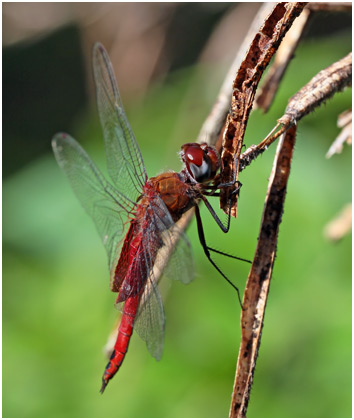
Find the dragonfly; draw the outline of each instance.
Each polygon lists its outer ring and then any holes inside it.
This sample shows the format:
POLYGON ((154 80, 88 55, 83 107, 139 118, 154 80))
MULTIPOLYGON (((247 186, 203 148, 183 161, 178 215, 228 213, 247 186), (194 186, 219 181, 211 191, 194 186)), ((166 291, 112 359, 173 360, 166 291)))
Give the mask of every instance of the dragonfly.
MULTIPOLYGON (((93 48, 93 67, 98 109, 104 137, 108 173, 111 180, 106 179, 77 141, 64 132, 54 135, 52 146, 57 162, 66 175, 81 204, 93 220, 107 252, 110 271, 110 289, 117 293, 116 304, 122 315, 113 351, 103 374, 101 392, 103 393, 108 383, 118 371, 125 357, 132 334, 134 329, 145 342, 150 353, 159 361, 162 355, 164 337, 165 319, 161 297, 158 287, 159 273, 163 271, 166 276, 176 278, 187 285, 193 278, 193 268, 190 243, 179 227, 178 222, 187 211, 194 207, 197 220, 199 238, 206 256, 216 269, 236 290, 241 303, 239 290, 223 273, 211 257, 210 251, 228 255, 210 247, 206 243, 198 203, 202 200, 224 232, 229 230, 230 218, 224 226, 205 196, 218 195, 220 188, 230 187, 230 183, 220 185, 218 173, 220 160, 216 149, 206 144, 186 143, 181 147, 180 156, 185 167, 179 173, 170 171, 148 178, 140 150, 124 110, 109 56, 101 43, 96 43, 93 48)), ((234 193, 238 192, 240 185, 233 180, 234 193)))

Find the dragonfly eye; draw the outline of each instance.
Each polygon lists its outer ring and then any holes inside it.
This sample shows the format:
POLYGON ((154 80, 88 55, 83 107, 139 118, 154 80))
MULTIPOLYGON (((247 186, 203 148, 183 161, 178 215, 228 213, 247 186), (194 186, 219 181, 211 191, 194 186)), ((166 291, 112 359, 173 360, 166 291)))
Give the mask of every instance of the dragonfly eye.
POLYGON ((205 143, 200 144, 198 143, 188 143, 183 145, 181 149, 181 158, 184 163, 189 174, 195 181, 200 183, 212 180, 215 176, 218 169, 220 165, 218 155, 214 147, 209 146, 205 143))

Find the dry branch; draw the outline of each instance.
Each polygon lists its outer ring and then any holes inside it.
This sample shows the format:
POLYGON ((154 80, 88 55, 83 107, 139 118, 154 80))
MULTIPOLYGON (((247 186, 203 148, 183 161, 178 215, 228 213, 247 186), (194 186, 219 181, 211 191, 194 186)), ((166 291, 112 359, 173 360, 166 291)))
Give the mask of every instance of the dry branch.
POLYGON ((327 153, 325 158, 329 158, 336 154, 342 153, 343 145, 346 141, 346 143, 352 145, 352 110, 350 109, 340 114, 337 122, 337 126, 342 129, 340 133, 332 144, 327 153))
POLYGON ((284 115, 279 120, 280 123, 288 126, 298 121, 325 101, 332 97, 335 93, 342 90, 351 83, 352 73, 352 53, 349 53, 346 57, 320 72, 306 85, 295 95, 290 99, 284 115))
POLYGON ((202 126, 197 139, 197 142, 206 142, 211 145, 215 145, 219 151, 222 145, 216 145, 220 132, 225 122, 226 117, 230 107, 232 92, 232 83, 248 49, 251 42, 266 18, 272 10, 276 3, 264 3, 259 10, 253 20, 249 30, 237 52, 225 78, 217 98, 208 116, 202 126))
POLYGON ((340 240, 351 231, 352 227, 352 205, 351 203, 344 206, 344 207, 338 215, 325 226, 324 230, 324 234, 326 238, 332 241, 338 241, 340 240))
POLYGON ((245 290, 243 304, 244 309, 241 316, 241 345, 239 351, 235 381, 230 411, 230 417, 245 417, 249 400, 255 366, 259 348, 268 293, 276 251, 278 232, 282 216, 287 185, 295 141, 296 131, 296 126, 292 126, 279 143, 268 188, 257 247, 245 290))
MULTIPOLYGON (((265 3, 260 9, 255 17, 249 30, 241 46, 238 50, 225 78, 217 98, 202 126, 197 139, 198 142, 206 142, 211 145, 215 145, 219 137, 220 132, 225 122, 225 119, 230 108, 230 105, 232 93, 232 82, 239 67, 247 51, 251 42, 261 26, 276 4, 277 3, 265 3)), ((186 229, 192 218, 195 211, 192 210, 181 217, 180 224, 181 229, 186 229)))
POLYGON ((260 108, 265 112, 267 112, 271 105, 278 89, 280 83, 299 43, 302 35, 310 16, 310 9, 305 8, 299 17, 294 23, 284 38, 277 52, 274 60, 267 74, 265 79, 257 93, 255 101, 256 107, 260 108))
POLYGON ((350 2, 309 2, 308 6, 306 7, 313 11, 319 11, 338 12, 351 12, 352 8, 352 3, 350 2))
MULTIPOLYGON (((231 111, 227 118, 223 139, 222 158, 222 182, 226 183, 232 181, 234 172, 238 178, 238 160, 241 153, 244 135, 255 94, 259 81, 265 69, 294 20, 302 11, 307 3, 277 3, 270 15, 268 16, 259 31, 255 36, 245 57, 239 69, 233 84, 233 91, 231 105, 231 111), (235 155, 237 159, 237 164, 235 169, 235 155)), ((220 202, 220 206, 227 214, 229 210, 229 199, 232 187, 221 190, 220 202)), ((237 195, 234 195, 231 215, 236 217, 236 211, 237 195)))
POLYGON ((260 143, 257 146, 253 145, 244 152, 240 157, 240 161, 239 165, 241 170, 250 164, 258 155, 262 153, 282 134, 298 121, 330 98, 337 92, 342 90, 351 84, 352 74, 352 53, 349 53, 347 56, 325 69, 321 71, 315 76, 297 93, 290 99, 284 115, 279 119, 277 124, 269 135, 260 143))

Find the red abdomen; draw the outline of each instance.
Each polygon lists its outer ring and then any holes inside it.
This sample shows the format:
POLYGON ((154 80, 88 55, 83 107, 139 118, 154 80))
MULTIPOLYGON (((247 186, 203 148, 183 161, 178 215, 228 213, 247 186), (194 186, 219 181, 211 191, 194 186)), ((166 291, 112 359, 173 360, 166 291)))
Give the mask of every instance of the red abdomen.
MULTIPOLYGON (((101 392, 102 393, 109 382, 119 369, 125 357, 133 330, 135 320, 141 297, 144 291, 145 285, 148 275, 148 271, 146 265, 146 251, 142 247, 143 230, 141 230, 141 220, 137 217, 131 224, 126 236, 119 261, 116 268, 113 289, 115 292, 119 287, 119 291, 116 303, 124 302, 120 324, 116 341, 112 354, 103 374, 101 392)), ((155 254, 150 252, 149 256, 153 261, 155 254)))
POLYGON ((177 173, 165 173, 149 180, 144 186, 142 198, 136 210, 135 217, 132 221, 126 236, 115 272, 112 287, 112 291, 118 292, 116 303, 124 302, 123 313, 115 346, 102 378, 102 392, 121 366, 128 348, 141 298, 151 271, 154 265, 158 251, 163 245, 163 241, 160 235, 166 223, 168 229, 171 218, 167 216, 165 206, 167 207, 173 220, 177 221, 194 203, 189 186, 181 181, 177 173), (157 224, 156 219, 160 220, 161 226, 157 224))
POLYGON ((129 342, 133 331, 133 327, 141 295, 141 294, 133 296, 127 299, 124 305, 123 312, 116 342, 113 351, 102 378, 102 382, 101 393, 103 393, 107 384, 113 377, 116 373, 121 365, 123 361, 128 348, 129 342))

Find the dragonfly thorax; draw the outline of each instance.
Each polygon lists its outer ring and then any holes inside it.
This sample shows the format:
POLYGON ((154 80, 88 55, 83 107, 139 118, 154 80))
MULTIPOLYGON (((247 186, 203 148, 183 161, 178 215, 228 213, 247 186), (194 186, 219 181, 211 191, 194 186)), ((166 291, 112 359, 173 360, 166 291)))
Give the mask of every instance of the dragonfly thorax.
POLYGON ((180 173, 172 172, 166 172, 149 179, 144 187, 144 193, 146 198, 151 200, 153 196, 157 194, 163 201, 174 221, 177 221, 181 216, 184 213, 194 205, 194 200, 196 197, 194 190, 189 183, 185 182, 185 178, 180 173))
POLYGON ((192 182, 201 183, 208 182, 214 179, 220 166, 219 158, 216 149, 205 143, 200 144, 198 143, 186 143, 181 148, 180 156, 186 168, 188 175, 192 182))

